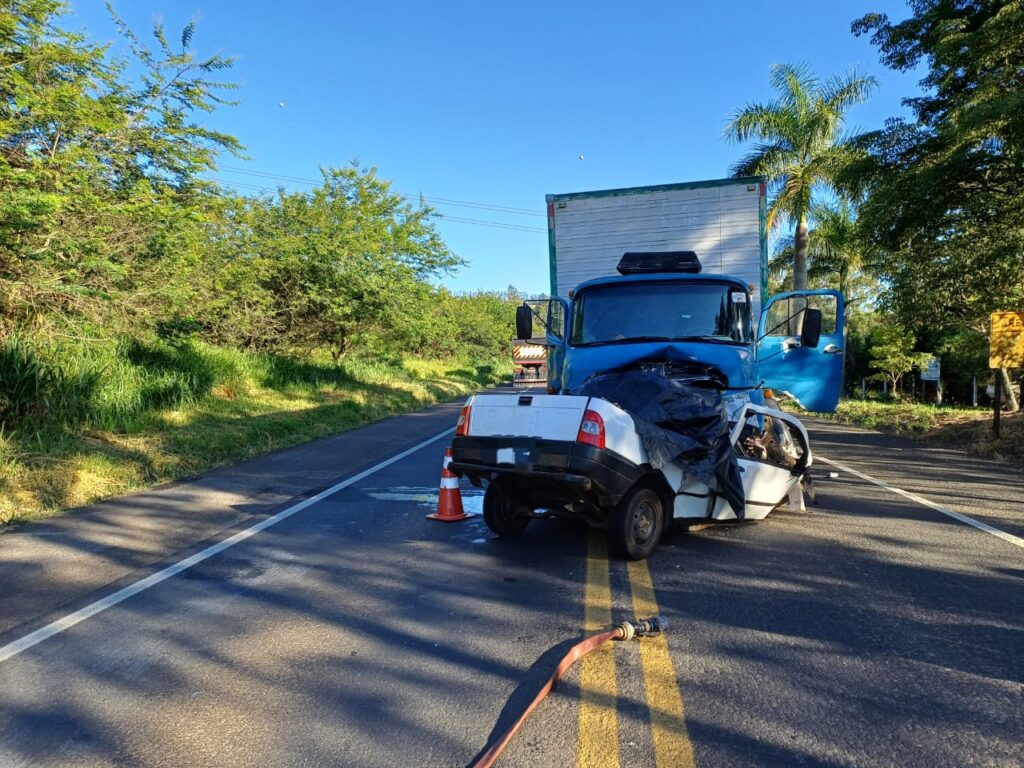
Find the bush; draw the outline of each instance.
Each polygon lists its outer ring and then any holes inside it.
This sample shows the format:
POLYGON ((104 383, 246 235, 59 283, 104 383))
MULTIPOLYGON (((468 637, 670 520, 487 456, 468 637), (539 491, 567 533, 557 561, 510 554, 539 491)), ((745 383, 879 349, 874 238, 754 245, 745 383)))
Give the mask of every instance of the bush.
POLYGON ((34 352, 21 339, 13 338, 8 340, 0 351, 0 423, 4 424, 33 415, 38 415, 46 408, 45 395, 51 380, 50 374, 39 361, 34 352))

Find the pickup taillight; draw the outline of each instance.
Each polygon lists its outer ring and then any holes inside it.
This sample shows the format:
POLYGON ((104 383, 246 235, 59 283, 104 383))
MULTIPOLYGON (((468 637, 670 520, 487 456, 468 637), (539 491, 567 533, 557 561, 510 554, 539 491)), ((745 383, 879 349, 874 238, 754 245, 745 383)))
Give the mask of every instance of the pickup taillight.
POLYGON ((459 415, 455 431, 455 436, 463 437, 468 436, 471 413, 471 405, 466 405, 462 407, 459 415))
POLYGON ((594 446, 600 448, 604 449, 606 444, 605 437, 605 426, 602 417, 595 411, 591 410, 587 410, 584 415, 577 436, 577 442, 594 446))

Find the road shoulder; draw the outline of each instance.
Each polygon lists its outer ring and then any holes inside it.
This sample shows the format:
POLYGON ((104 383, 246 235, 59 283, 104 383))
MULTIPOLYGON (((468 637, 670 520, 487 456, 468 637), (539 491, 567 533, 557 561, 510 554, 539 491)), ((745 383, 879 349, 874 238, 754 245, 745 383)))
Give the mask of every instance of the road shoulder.
MULTIPOLYGON (((998 461, 974 457, 954 449, 926 444, 903 437, 813 418, 801 417, 810 432, 814 456, 834 460, 866 474, 880 482, 927 499, 961 514, 969 516, 1019 538, 1024 536, 1024 469, 998 461)), ((820 462, 814 476, 827 488, 830 467, 820 462)), ((933 511, 936 517, 957 525, 962 525, 933 511)))
POLYGON ((406 447, 434 435, 454 423, 462 400, 383 420, 342 434, 283 450, 196 476, 70 511, 62 517, 16 527, 0 533, 0 581, 6 586, 0 600, 0 640, 37 628, 58 613, 65 613, 95 599, 98 593, 105 592, 247 526, 372 465, 406 447))

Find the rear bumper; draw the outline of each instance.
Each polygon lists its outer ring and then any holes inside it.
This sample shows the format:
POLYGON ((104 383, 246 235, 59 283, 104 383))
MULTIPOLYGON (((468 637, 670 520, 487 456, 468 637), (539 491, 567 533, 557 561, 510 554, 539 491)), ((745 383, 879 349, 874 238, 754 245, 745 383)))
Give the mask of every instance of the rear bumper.
POLYGON ((645 466, 639 466, 612 451, 570 441, 553 441, 536 438, 500 437, 455 437, 452 442, 453 460, 449 469, 476 482, 500 478, 514 495, 535 508, 556 508, 571 504, 583 504, 593 509, 606 510, 618 503, 628 490, 650 470, 645 466))

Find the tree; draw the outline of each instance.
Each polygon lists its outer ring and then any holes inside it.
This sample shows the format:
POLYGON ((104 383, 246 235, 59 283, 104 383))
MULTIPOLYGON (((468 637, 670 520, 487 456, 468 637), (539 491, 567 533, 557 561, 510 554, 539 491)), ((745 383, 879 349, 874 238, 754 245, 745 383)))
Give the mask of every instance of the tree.
POLYGON ((217 56, 197 59, 190 49, 195 27, 190 23, 181 34, 180 51, 172 50, 161 25, 155 26, 156 53, 147 49, 115 15, 135 54, 135 66, 107 58, 107 50, 56 26, 67 6, 58 0, 9 0, 0 11, 0 294, 5 297, 0 316, 9 325, 51 312, 146 314, 151 290, 147 280, 148 269, 170 252, 177 253, 189 236, 171 230, 199 226, 205 202, 214 194, 209 183, 198 180, 198 172, 212 168, 219 152, 242 150, 234 137, 201 127, 192 118, 222 102, 216 92, 230 86, 212 81, 211 73, 230 67, 230 60, 217 56))
MULTIPOLYGON (((881 130, 867 134, 858 141, 867 154, 849 169, 847 184, 864 194, 860 226, 866 239, 889 253, 883 273, 890 284, 889 305, 902 321, 917 328, 964 330, 986 335, 991 311, 1024 307, 1024 183, 1024 7, 1014 0, 975 0, 953 3, 936 0, 914 0, 910 19, 894 24, 883 14, 869 14, 852 24, 855 35, 869 34, 887 66, 905 72, 925 62, 924 94, 904 101, 914 111, 915 121, 893 119, 881 130)), ((1004 369, 1004 384, 1011 383, 1004 369)))
POLYGON ((849 297, 853 277, 865 266, 865 255, 857 234, 855 213, 848 199, 840 197, 835 204, 818 204, 812 207, 811 219, 814 223, 813 235, 809 243, 810 266, 815 274, 833 276, 838 290, 849 297))
POLYGON ((454 294, 443 288, 434 289, 429 298, 429 311, 417 325, 416 348, 433 357, 452 357, 473 360, 486 360, 492 363, 511 360, 511 339, 513 335, 514 308, 523 300, 518 292, 510 285, 508 290, 502 293, 482 291, 468 294, 454 294))
POLYGON ((889 323, 877 326, 871 331, 870 368, 877 371, 876 379, 891 383, 893 397, 895 396, 903 376, 915 367, 923 366, 931 356, 925 353, 913 352, 916 340, 913 334, 897 323, 889 323))
POLYGON ((773 65, 769 81, 779 95, 772 102, 750 104, 735 113, 726 129, 727 139, 738 142, 756 141, 754 148, 730 169, 735 176, 765 175, 768 179, 772 196, 768 214, 768 229, 774 229, 785 220, 794 224, 793 275, 793 290, 807 288, 808 222, 815 190, 833 185, 841 169, 849 160, 849 153, 842 139, 846 111, 852 106, 865 100, 877 85, 874 78, 854 72, 822 82, 801 65, 773 65))
MULTIPOLYGON (((863 243, 859 236, 856 214, 852 203, 844 196, 833 201, 813 204, 809 213, 808 262, 808 284, 813 287, 829 287, 838 289, 849 302, 873 298, 877 293, 878 283, 871 275, 863 243)), ((786 237, 779 242, 777 250, 770 263, 770 269, 777 279, 792 275, 794 237, 786 237)))
POLYGON ((407 339, 415 334, 413 327, 429 310, 425 308, 431 290, 428 279, 459 266, 463 261, 450 252, 434 229, 432 209, 410 207, 374 170, 351 167, 323 171, 323 184, 309 192, 279 192, 276 198, 262 198, 235 204, 220 224, 213 272, 216 287, 209 292, 220 317, 213 321, 219 338, 252 346, 304 350, 329 349, 337 360, 344 357, 357 341, 383 337, 407 339))

